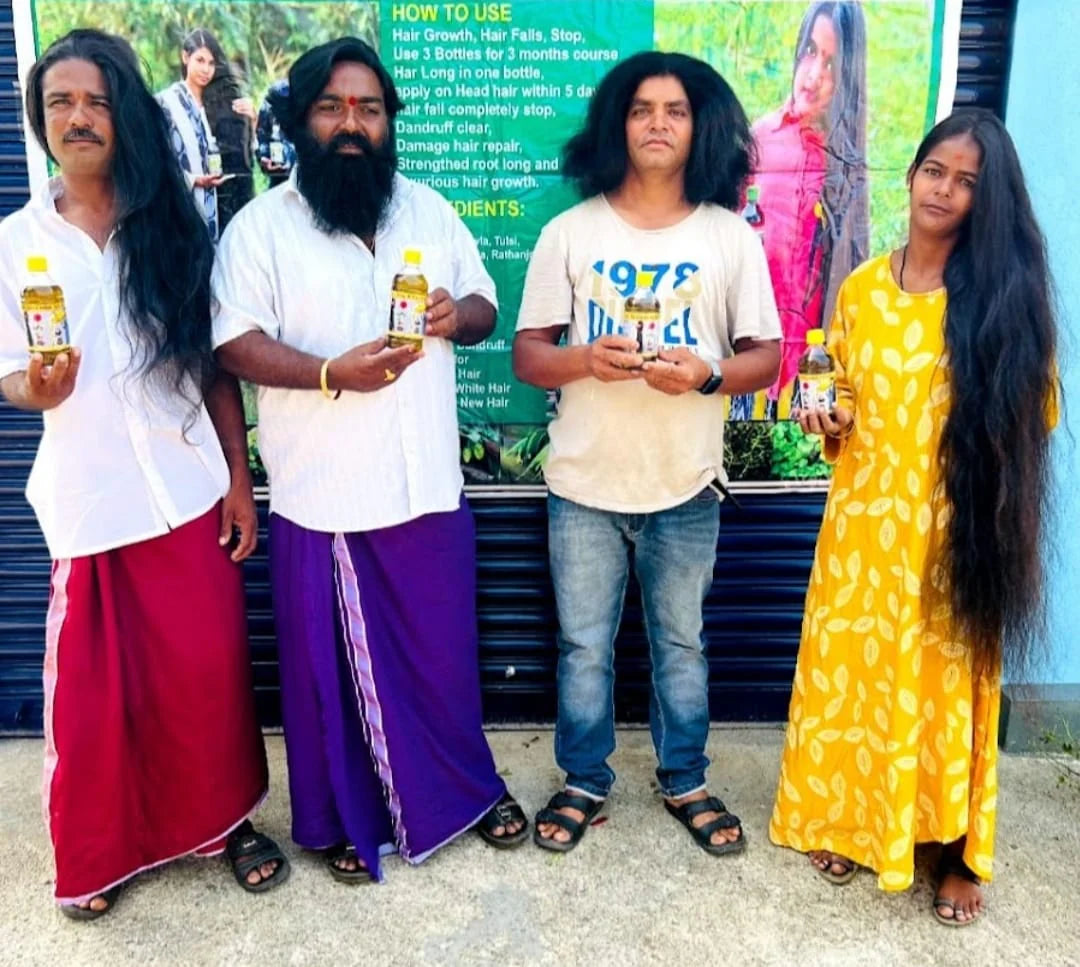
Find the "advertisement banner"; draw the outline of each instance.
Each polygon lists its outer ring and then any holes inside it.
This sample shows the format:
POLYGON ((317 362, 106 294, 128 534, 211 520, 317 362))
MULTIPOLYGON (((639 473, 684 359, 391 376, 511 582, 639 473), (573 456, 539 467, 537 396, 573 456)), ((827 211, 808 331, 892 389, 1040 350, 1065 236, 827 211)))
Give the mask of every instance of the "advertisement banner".
MULTIPOLYGON (((472 232, 498 289, 501 308, 496 331, 487 342, 458 351, 457 385, 462 464, 467 484, 502 487, 539 484, 556 395, 525 386, 512 377, 510 350, 529 254, 544 223, 579 200, 561 175, 561 149, 583 121, 589 98, 601 77, 621 58, 645 49, 677 51, 709 61, 732 86, 753 126, 759 159, 742 213, 762 236, 785 334, 784 362, 777 384, 757 394, 728 401, 727 469, 731 479, 759 483, 804 481, 828 476, 817 444, 788 419, 794 397, 795 369, 809 329, 826 326, 839 281, 861 261, 902 242, 907 219, 905 172, 921 135, 952 105, 961 0, 863 0, 854 3, 789 0, 514 0, 468 3, 329 0, 37 0, 16 6, 20 77, 46 45, 76 26, 90 26, 126 36, 140 55, 154 90, 182 101, 183 43, 195 33, 215 65, 203 102, 226 174, 232 176, 218 191, 217 217, 221 230, 243 203, 284 176, 295 155, 280 135, 265 97, 299 55, 314 45, 350 33, 377 48, 406 104, 394 131, 402 174, 433 186, 450 201, 472 232)), ((43 154, 27 140, 32 184, 48 175, 43 154)), ((613 265, 611 282, 633 286, 613 265)), ((253 393, 245 394, 254 425, 253 393)))

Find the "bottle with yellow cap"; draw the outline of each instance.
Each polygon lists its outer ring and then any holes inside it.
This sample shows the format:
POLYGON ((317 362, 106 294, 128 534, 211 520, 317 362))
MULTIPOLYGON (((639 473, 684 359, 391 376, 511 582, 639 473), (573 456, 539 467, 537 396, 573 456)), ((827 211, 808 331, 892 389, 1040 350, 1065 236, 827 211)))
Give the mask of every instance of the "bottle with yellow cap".
POLYGON ((625 336, 636 339, 638 353, 647 361, 657 359, 660 348, 661 335, 660 316, 660 302, 652 287, 654 273, 639 271, 636 274, 635 289, 632 295, 626 299, 624 306, 623 329, 625 336))
POLYGON ((403 257, 403 265, 392 281, 390 322, 388 340, 390 347, 409 346, 414 352, 422 349, 425 315, 428 293, 428 283, 421 270, 421 252, 416 249, 405 249, 403 257))
POLYGON ((807 337, 807 350, 798 361, 799 387, 799 398, 801 409, 818 409, 830 413, 836 408, 835 366, 833 359, 824 348, 825 334, 821 328, 808 330, 807 337))
POLYGON ((21 294, 21 306, 24 316, 30 352, 41 354, 45 363, 50 364, 62 353, 71 349, 64 297, 61 287, 49 276, 47 257, 40 255, 30 255, 26 263, 29 276, 21 294))

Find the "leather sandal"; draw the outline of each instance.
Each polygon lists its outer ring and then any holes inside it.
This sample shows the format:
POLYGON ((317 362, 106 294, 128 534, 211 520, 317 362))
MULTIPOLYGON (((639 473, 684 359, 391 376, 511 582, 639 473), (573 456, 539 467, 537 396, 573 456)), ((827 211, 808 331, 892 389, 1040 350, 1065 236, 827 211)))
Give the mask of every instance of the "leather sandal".
POLYGON ((475 827, 481 838, 491 846, 501 849, 513 848, 524 842, 528 835, 528 820, 522 808, 510 794, 506 793, 499 802, 483 815, 475 827), (521 824, 515 833, 506 832, 507 827, 514 822, 521 824), (501 826, 504 830, 503 834, 497 836, 493 831, 501 826))
POLYGON ((344 843, 336 847, 333 847, 325 851, 325 863, 331 875, 340 882, 352 885, 359 885, 373 882, 370 872, 359 858, 353 845, 344 843), (350 870, 338 865, 340 861, 346 859, 355 859, 358 865, 356 869, 350 870))
POLYGON ((560 852, 568 852, 576 847, 594 818, 599 814, 604 805, 604 800, 596 800, 583 795, 561 791, 552 796, 546 807, 536 814, 533 838, 536 845, 548 850, 560 852), (554 824, 569 833, 570 839, 564 843, 552 837, 542 837, 539 828, 540 824, 554 824), (580 821, 556 811, 563 808, 576 809, 584 814, 584 818, 580 821))
POLYGON ((694 842, 711 855, 724 855, 742 852, 746 845, 746 837, 739 818, 728 811, 724 803, 716 797, 710 796, 703 799, 688 802, 678 807, 664 799, 665 809, 681 823, 689 832, 694 842), (733 841, 715 844, 711 840, 712 834, 721 829, 739 828, 739 837, 733 841), (705 812, 715 812, 720 814, 717 818, 697 827, 693 823, 693 819, 705 812))
POLYGON ((257 832, 250 821, 246 821, 227 837, 225 852, 237 883, 248 892, 257 893, 264 892, 279 885, 289 878, 290 864, 275 841, 264 834, 257 832), (271 875, 254 884, 248 882, 247 876, 265 864, 277 861, 277 866, 271 875))

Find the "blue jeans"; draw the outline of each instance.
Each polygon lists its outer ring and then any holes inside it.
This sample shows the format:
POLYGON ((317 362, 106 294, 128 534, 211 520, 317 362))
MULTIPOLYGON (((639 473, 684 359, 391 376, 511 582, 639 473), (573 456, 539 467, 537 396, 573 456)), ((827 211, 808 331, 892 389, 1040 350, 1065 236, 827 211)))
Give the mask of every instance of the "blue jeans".
POLYGON ((657 775, 663 795, 673 799, 704 787, 708 760, 704 751, 708 733, 708 668, 704 650, 702 606, 713 576, 719 527, 719 502, 708 488, 689 501, 668 510, 645 514, 627 514, 593 509, 550 494, 548 500, 550 560, 559 620, 558 711, 555 746, 556 763, 567 773, 566 785, 599 799, 607 796, 615 777, 606 760, 615 748, 613 691, 614 681, 614 641, 621 616, 633 548, 635 574, 640 585, 652 668, 649 724, 658 761, 657 775))

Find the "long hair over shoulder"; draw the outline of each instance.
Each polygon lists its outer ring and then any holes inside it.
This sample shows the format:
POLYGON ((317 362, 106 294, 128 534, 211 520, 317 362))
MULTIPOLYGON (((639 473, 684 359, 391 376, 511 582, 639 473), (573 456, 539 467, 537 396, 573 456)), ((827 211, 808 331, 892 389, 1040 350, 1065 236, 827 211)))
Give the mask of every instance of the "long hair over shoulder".
POLYGON ((861 4, 850 0, 819 0, 809 7, 800 26, 794 57, 792 80, 807 49, 816 20, 823 15, 831 22, 836 38, 837 50, 833 72, 835 87, 824 122, 826 170, 821 200, 825 216, 818 224, 813 245, 822 247, 822 269, 817 283, 824 286, 823 320, 832 319, 836 295, 842 282, 869 255, 869 219, 866 142, 867 114, 866 24, 861 4))
POLYGON ((584 198, 617 189, 627 175, 628 159, 626 123, 632 100, 642 81, 654 76, 673 76, 680 81, 691 104, 693 126, 691 150, 685 173, 685 196, 689 203, 711 202, 735 211, 739 207, 742 191, 756 159, 753 139, 744 109, 725 79, 705 62, 679 53, 640 52, 619 63, 604 76, 591 98, 584 127, 564 146, 563 175, 575 183, 584 198))
POLYGON ((134 326, 136 372, 159 380, 191 402, 193 420, 214 373, 210 326, 212 243, 205 223, 198 213, 170 143, 166 118, 144 81, 134 51, 124 39, 95 30, 79 28, 53 43, 31 69, 27 77, 26 108, 31 131, 48 155, 42 85, 49 68, 62 60, 79 59, 95 64, 103 74, 110 102, 114 142, 112 173, 116 211, 116 242, 119 250, 120 296, 134 326))
POLYGON ((371 45, 356 37, 346 36, 325 43, 308 50, 295 61, 289 71, 287 86, 274 88, 267 94, 267 100, 285 136, 294 144, 303 138, 307 130, 307 111, 326 87, 335 66, 339 63, 357 63, 367 67, 375 74, 383 93, 384 104, 388 119, 388 137, 391 145, 394 141, 394 122, 397 115, 405 106, 398 94, 393 80, 371 45))
POLYGON ((1004 126, 989 110, 976 109, 957 112, 934 127, 919 146, 909 172, 909 179, 936 146, 947 139, 967 135, 977 143, 982 155, 970 211, 943 272, 947 296, 945 334, 952 398, 938 453, 950 514, 942 563, 954 619, 969 642, 978 666, 1028 671, 1045 640, 1043 544, 1051 478, 1049 414, 1058 399, 1056 315, 1044 239, 1036 222, 1015 148, 1004 126))

